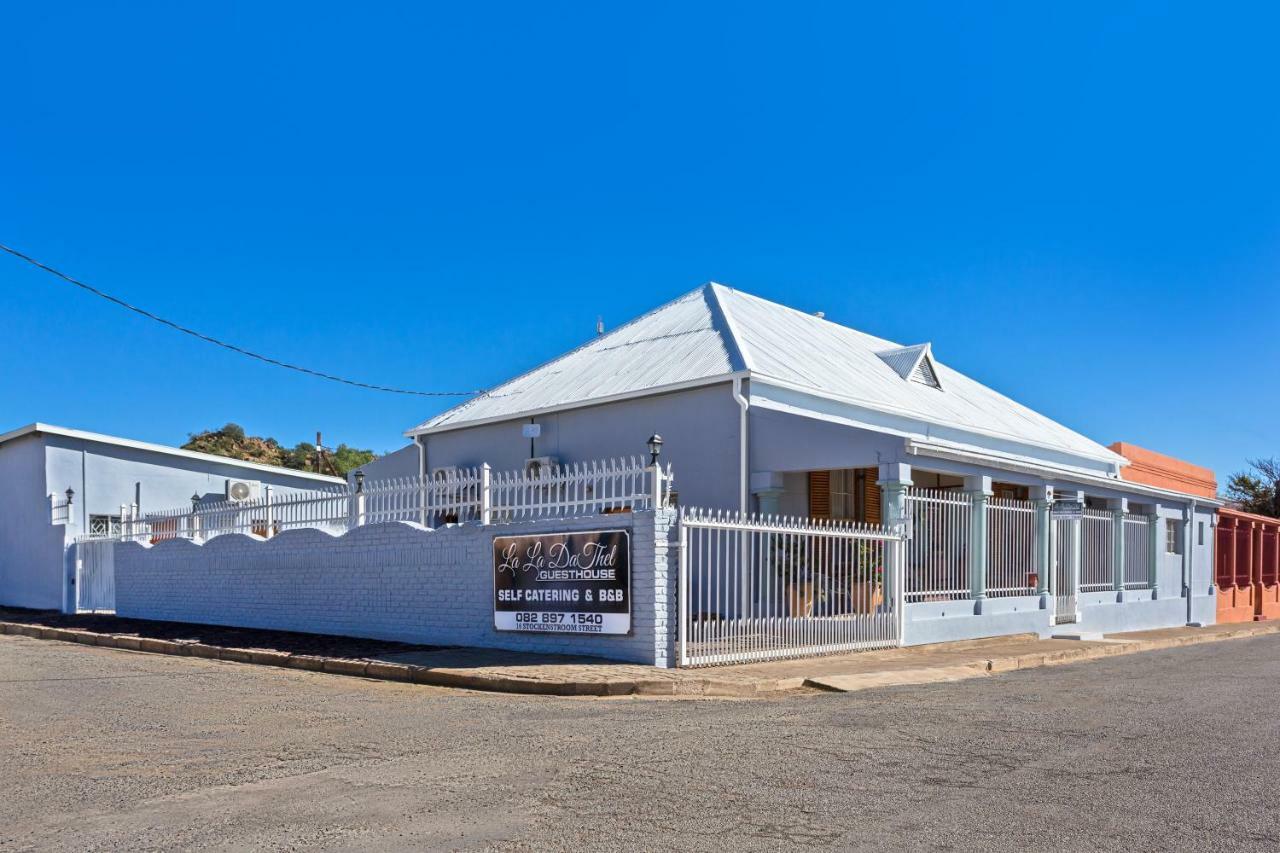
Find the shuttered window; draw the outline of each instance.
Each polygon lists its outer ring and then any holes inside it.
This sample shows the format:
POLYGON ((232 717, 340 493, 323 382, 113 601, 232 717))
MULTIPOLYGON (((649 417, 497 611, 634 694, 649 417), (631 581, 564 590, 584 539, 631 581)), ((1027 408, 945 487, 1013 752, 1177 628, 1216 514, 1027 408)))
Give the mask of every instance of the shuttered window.
POLYGON ((831 518, 830 471, 812 471, 808 473, 809 489, 809 513, 812 518, 831 518))
POLYGON ((866 478, 864 488, 865 511, 863 520, 871 524, 881 524, 882 515, 881 506, 881 491, 877 484, 878 474, 878 468, 865 468, 866 478))
POLYGON ((815 518, 835 518, 855 520, 875 524, 881 523, 881 497, 879 488, 876 484, 878 469, 873 467, 860 469, 839 469, 827 471, 813 471, 808 473, 809 515, 815 518))

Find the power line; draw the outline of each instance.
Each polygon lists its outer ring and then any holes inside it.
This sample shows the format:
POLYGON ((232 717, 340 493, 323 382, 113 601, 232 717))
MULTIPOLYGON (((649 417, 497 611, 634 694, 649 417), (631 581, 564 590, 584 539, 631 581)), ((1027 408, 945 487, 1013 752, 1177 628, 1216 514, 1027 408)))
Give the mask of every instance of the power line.
POLYGON ((352 380, 286 362, 251 351, 202 333, 161 317, 87 284, 0 242, 0 249, 34 266, 112 303, 176 330, 204 341, 259 361, 319 378, 365 389, 390 393, 430 397, 448 397, 473 396, 487 393, 483 390, 461 391, 422 391, 390 387, 352 380))

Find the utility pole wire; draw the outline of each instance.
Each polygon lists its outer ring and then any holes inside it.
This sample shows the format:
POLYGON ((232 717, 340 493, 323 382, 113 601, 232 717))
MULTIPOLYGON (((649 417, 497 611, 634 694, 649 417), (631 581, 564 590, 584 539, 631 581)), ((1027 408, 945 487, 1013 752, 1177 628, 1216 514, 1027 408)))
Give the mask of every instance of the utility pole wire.
POLYGON ((34 266, 121 307, 188 335, 259 361, 319 378, 365 389, 390 393, 430 397, 452 397, 473 396, 485 394, 485 390, 457 391, 424 391, 396 388, 367 383, 340 377, 286 362, 248 350, 202 333, 156 315, 76 279, 17 250, 0 243, 0 249, 34 266))

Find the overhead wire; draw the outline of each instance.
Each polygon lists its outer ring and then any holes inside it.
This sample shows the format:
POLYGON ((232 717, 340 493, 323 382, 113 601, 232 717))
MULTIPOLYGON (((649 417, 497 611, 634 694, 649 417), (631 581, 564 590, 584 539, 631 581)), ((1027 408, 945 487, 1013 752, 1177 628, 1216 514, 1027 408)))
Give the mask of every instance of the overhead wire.
POLYGON ((487 394, 483 389, 463 391, 426 391, 400 388, 364 382, 335 375, 277 359, 245 348, 206 334, 160 316, 77 279, 14 248, 0 242, 0 249, 79 288, 128 310, 180 332, 247 357, 272 365, 322 379, 364 389, 388 393, 429 397, 466 397, 487 394))

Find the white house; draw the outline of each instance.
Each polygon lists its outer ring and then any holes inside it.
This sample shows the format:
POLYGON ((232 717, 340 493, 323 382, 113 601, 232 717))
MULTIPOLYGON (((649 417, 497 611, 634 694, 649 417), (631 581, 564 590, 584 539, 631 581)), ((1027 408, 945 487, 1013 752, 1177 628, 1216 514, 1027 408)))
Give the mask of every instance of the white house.
POLYGON ((1212 621, 1212 500, 1123 480, 1126 458, 948 367, 927 342, 902 345, 712 282, 405 432, 418 444, 420 473, 484 463, 510 469, 532 460, 553 464, 643 453, 650 434, 662 434, 664 457, 675 465, 678 500, 683 505, 874 522, 930 518, 929 534, 914 538, 908 581, 908 613, 916 643, 1046 628, 1057 622, 1076 621, 1092 632, 1212 621), (1063 577, 1055 581, 1027 572, 1030 555, 1003 553, 1023 541, 990 533, 987 510, 992 501, 1042 528, 1050 524, 1049 504, 1084 504, 1084 516, 1055 539, 1045 530, 1025 541, 1054 542, 1063 577), (962 576, 966 563, 987 566, 986 549, 1013 567, 1006 583, 962 576), (963 529, 945 519, 954 506, 957 517, 982 519, 963 529))
POLYGON ((282 495, 345 483, 344 479, 276 467, 35 422, 0 435, 0 482, 5 483, 0 505, 0 604, 43 609, 74 609, 74 571, 68 556, 69 546, 79 534, 110 532, 119 526, 123 508, 136 506, 140 512, 189 504, 195 495, 202 499, 225 499, 232 485, 242 484, 235 493, 252 497, 268 485, 282 495))

